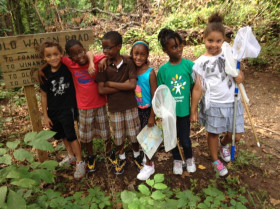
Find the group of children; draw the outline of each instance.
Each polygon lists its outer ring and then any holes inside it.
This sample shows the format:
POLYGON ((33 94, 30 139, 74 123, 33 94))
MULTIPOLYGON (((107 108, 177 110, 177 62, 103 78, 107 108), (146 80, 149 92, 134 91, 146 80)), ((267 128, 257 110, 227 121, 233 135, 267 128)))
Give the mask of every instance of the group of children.
MULTIPOLYGON (((226 168, 218 158, 218 150, 226 163, 230 160, 229 148, 227 144, 231 141, 232 133, 234 92, 235 84, 243 81, 244 77, 242 71, 235 79, 225 73, 225 59, 221 48, 224 41, 225 31, 221 18, 217 13, 210 17, 204 35, 206 51, 195 63, 182 57, 183 47, 182 39, 178 33, 166 28, 161 30, 158 37, 163 50, 169 57, 169 61, 159 68, 157 76, 154 70, 149 65, 148 59, 149 53, 149 45, 144 41, 137 41, 132 46, 130 56, 124 56, 120 54, 122 43, 122 37, 117 31, 111 31, 105 34, 102 39, 102 46, 104 55, 93 56, 92 52, 87 52, 79 41, 69 40, 66 44, 65 49, 69 57, 63 57, 63 50, 59 45, 48 40, 42 45, 41 54, 47 64, 39 70, 39 77, 44 79, 41 85, 44 120, 48 127, 57 132, 55 139, 63 139, 68 155, 60 162, 61 166, 76 163, 76 170, 73 176, 78 179, 84 176, 87 168, 90 172, 94 171, 96 158, 93 153, 92 138, 101 137, 105 142, 106 159, 114 168, 116 174, 122 174, 127 163, 124 148, 124 142, 127 137, 132 143, 134 161, 139 172, 137 176, 138 180, 147 180, 155 171, 154 163, 146 156, 141 155, 137 138, 138 133, 147 125, 151 127, 155 125, 155 116, 151 102, 158 85, 164 84, 168 86, 172 95, 176 101, 176 118, 177 134, 186 162, 183 162, 177 147, 172 150, 174 160, 172 173, 182 175, 184 165, 189 173, 195 172, 196 168, 192 150, 192 144, 190 138, 190 122, 200 121, 207 131, 207 139, 213 166, 221 177, 228 173, 226 168), (79 136, 82 146, 87 152, 87 166, 82 158, 81 148, 74 130, 74 120, 77 115, 76 104, 78 109, 79 129, 79 136), (116 151, 112 150, 109 120, 111 127, 116 151), (98 71, 97 65, 101 61, 98 71), (198 114, 198 102, 200 109, 198 114), (108 115, 106 105, 108 105, 108 115)), ((243 108, 239 100, 237 112, 236 139, 238 141, 244 129, 243 108)))

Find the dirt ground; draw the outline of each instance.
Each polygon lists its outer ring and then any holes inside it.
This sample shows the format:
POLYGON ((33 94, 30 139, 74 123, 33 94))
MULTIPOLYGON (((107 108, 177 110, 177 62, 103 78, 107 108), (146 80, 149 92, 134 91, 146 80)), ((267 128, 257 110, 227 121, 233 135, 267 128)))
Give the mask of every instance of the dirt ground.
MULTIPOLYGON (((260 148, 257 147, 249 120, 248 116, 245 112, 245 132, 242 138, 242 143, 236 145, 237 149, 236 153, 237 157, 242 149, 247 155, 254 153, 255 157, 248 158, 251 162, 247 165, 238 162, 241 166, 234 166, 235 162, 230 162, 227 166, 229 169, 229 174, 226 178, 237 177, 239 185, 248 184, 247 190, 263 194, 269 205, 276 208, 280 208, 280 125, 279 121, 280 117, 280 72, 271 67, 267 70, 256 70, 254 66, 250 66, 244 61, 242 65, 246 78, 244 83, 250 102, 249 108, 256 131, 261 144, 260 148)), ((193 151, 196 161, 197 167, 201 165, 194 174, 189 174, 185 171, 182 176, 173 176, 172 169, 173 162, 171 153, 165 153, 164 148, 161 147, 154 158, 156 173, 163 173, 165 176, 165 182, 170 188, 183 190, 190 189, 192 185, 191 179, 197 179, 197 187, 204 188, 209 184, 209 179, 216 179, 214 171, 212 167, 207 146, 205 130, 198 133, 202 128, 196 125, 192 125, 191 130, 192 141, 194 146, 193 151)), ((65 182, 64 191, 66 187, 66 195, 72 194, 76 191, 85 189, 85 190, 93 186, 98 186, 109 193, 119 192, 125 189, 131 190, 136 188, 141 182, 136 179, 137 171, 132 159, 134 159, 129 145, 127 151, 128 164, 126 167, 124 174, 116 176, 111 169, 105 166, 102 156, 98 158, 97 167, 97 171, 89 174, 81 183, 73 180, 73 170, 58 170, 57 175, 57 182, 65 182)), ((18 107, 14 106, 13 101, 2 100, 0 104, 4 123, 2 132, 0 135, 1 140, 9 140, 11 134, 22 138, 24 134, 31 130, 26 103, 18 107)), ((152 66, 156 68, 167 61, 167 57, 151 57, 152 66)), ((61 160, 62 156, 61 152, 57 152, 50 157, 56 160, 61 160)), ((185 57, 194 60, 192 56, 185 54, 185 57)), ((218 182, 225 181, 225 178, 218 178, 218 182)))

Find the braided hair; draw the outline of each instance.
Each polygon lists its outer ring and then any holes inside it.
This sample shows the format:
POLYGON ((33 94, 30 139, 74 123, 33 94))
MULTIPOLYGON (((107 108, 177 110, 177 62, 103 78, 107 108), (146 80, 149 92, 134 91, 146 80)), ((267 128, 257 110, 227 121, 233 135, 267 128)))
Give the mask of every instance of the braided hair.
POLYGON ((170 39, 174 39, 175 41, 176 42, 176 37, 179 41, 179 43, 177 43, 175 43, 179 45, 183 43, 183 41, 180 35, 176 32, 172 30, 167 28, 162 28, 158 36, 158 40, 159 40, 162 47, 165 48, 167 47, 168 42, 170 39))

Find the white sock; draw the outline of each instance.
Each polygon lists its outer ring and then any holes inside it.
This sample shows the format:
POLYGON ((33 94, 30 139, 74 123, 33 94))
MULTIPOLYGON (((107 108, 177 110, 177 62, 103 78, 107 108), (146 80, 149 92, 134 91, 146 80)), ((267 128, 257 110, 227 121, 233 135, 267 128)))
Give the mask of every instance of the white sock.
POLYGON ((123 154, 119 154, 119 158, 122 160, 126 159, 125 152, 123 154))
POLYGON ((136 158, 140 155, 140 151, 137 152, 133 151, 134 158, 136 158))

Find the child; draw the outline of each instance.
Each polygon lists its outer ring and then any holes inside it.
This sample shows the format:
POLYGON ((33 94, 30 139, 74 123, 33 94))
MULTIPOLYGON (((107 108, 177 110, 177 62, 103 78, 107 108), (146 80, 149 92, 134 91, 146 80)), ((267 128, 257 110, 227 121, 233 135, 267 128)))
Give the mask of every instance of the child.
MULTIPOLYGON (((68 153, 68 164, 77 162, 74 177, 78 179, 82 178, 85 174, 85 164, 82 160, 81 152, 81 148, 74 129, 74 108, 76 108, 75 92, 71 74, 65 65, 60 62, 63 55, 63 48, 58 44, 51 41, 45 41, 41 47, 41 55, 48 65, 43 71, 47 79, 47 80, 41 87, 42 106, 45 124, 53 131, 57 132, 54 137, 56 139, 63 139, 63 141, 68 153)), ((61 161, 60 165, 67 163, 63 161, 61 161)))
MULTIPOLYGON (((89 59, 87 55, 86 51, 83 46, 79 41, 73 39, 66 42, 65 48, 66 52, 70 57, 62 57, 62 61, 68 68, 72 74, 73 81, 75 86, 77 103, 79 114, 79 133, 80 139, 82 143, 83 148, 87 150, 88 157, 87 158, 87 167, 90 173, 96 170, 95 164, 96 160, 95 156, 93 154, 93 145, 92 141, 96 136, 100 136, 105 141, 106 145, 106 153, 110 153, 111 142, 109 124, 107 115, 106 102, 106 97, 102 95, 98 94, 98 85, 94 80, 96 76, 96 72, 92 77, 88 72, 88 68, 92 68, 91 71, 94 72, 93 59, 89 59)), ((99 61, 105 57, 104 55, 96 55, 94 58, 94 64, 97 65, 99 61)), ((66 162, 68 161, 69 157, 67 157, 63 160, 66 162)))
MULTIPOLYGON (((218 149, 224 162, 230 162, 230 155, 227 143, 231 142, 232 138, 233 116, 235 82, 240 83, 245 79, 241 70, 239 74, 235 79, 225 73, 225 59, 221 48, 224 41, 225 31, 222 21, 222 17, 218 14, 214 14, 209 18, 209 22, 204 32, 205 47, 207 51, 199 58, 198 58, 193 67, 195 82, 192 96, 191 111, 191 122, 197 121, 198 117, 198 103, 203 91, 205 92, 199 106, 200 110, 199 115, 200 123, 205 126, 208 133, 207 136, 208 145, 213 167, 216 169, 220 176, 224 176, 228 173, 227 169, 218 158, 218 149), (223 138, 218 135, 222 133, 226 133, 223 138)), ((238 100, 236 132, 236 140, 239 140, 244 129, 243 107, 240 101, 238 100)))
MULTIPOLYGON (((141 130, 147 125, 150 127, 154 126, 155 122, 155 115, 152 108, 151 103, 154 93, 157 87, 156 75, 153 68, 149 67, 148 65, 149 47, 147 43, 143 41, 138 41, 133 44, 131 51, 131 56, 136 66, 138 79, 135 91, 138 108, 139 117, 141 125, 141 130)), ((140 180, 146 180, 155 172, 154 165, 146 155, 146 162, 137 177, 140 180)))
POLYGON ((117 31, 110 31, 103 36, 102 41, 102 45, 103 51, 107 58, 106 63, 107 68, 104 72, 99 72, 95 80, 98 82, 98 90, 101 95, 107 95, 108 107, 110 114, 110 119, 116 146, 117 146, 119 157, 115 166, 115 174, 122 174, 124 171, 124 167, 126 164, 126 158, 124 150, 124 142, 127 133, 129 139, 132 141, 134 161, 139 170, 142 168, 142 162, 139 149, 139 145, 136 137, 140 130, 140 122, 138 116, 137 104, 134 91, 136 86, 137 75, 135 67, 131 60, 120 55, 120 51, 122 46, 122 37, 117 31))
POLYGON ((182 162, 179 151, 177 147, 172 150, 174 160, 173 169, 173 173, 179 175, 183 174, 183 164, 187 163, 187 171, 190 173, 196 171, 196 168, 192 151, 192 144, 190 138, 190 123, 189 119, 190 107, 190 94, 191 86, 193 83, 192 76, 192 70, 193 62, 189 60, 182 58, 182 53, 183 49, 182 42, 180 35, 172 30, 164 28, 160 32, 158 36, 158 40, 160 41, 163 51, 169 56, 169 61, 165 64, 160 67, 157 76, 157 84, 159 85, 164 84, 168 86, 170 90, 172 95, 176 101, 177 131, 177 136, 184 151, 186 162, 182 162))

